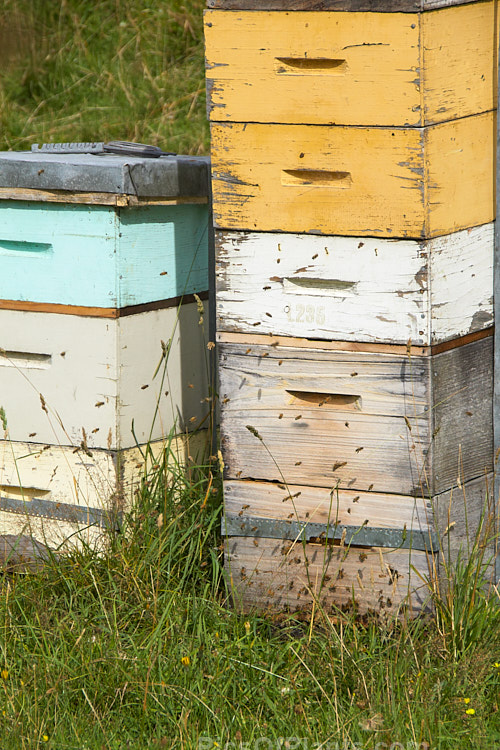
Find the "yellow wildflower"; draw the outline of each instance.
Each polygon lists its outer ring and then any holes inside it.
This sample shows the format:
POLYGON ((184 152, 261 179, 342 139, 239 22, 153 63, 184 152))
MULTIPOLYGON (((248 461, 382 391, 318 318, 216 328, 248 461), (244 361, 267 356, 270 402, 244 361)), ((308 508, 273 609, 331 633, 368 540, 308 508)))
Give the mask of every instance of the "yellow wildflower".
POLYGON ((6 681, 9 675, 9 674, 8 670, 4 668, 1 672, 0 674, 2 679, 6 681))
POLYGON ((189 666, 190 664, 190 657, 188 656, 183 656, 181 659, 181 663, 185 666, 189 666))
POLYGON ((475 709, 473 708, 468 708, 465 713, 472 716, 475 715, 475 709))
POLYGON ((465 704, 469 704, 470 702, 470 698, 467 697, 463 699, 463 701, 465 704))
POLYGON ((500 669, 500 663, 498 662, 496 662, 492 665, 495 667, 493 668, 500 669))
POLYGON ((44 742, 48 742, 49 738, 47 734, 43 734, 45 735, 42 735, 42 741, 44 742))

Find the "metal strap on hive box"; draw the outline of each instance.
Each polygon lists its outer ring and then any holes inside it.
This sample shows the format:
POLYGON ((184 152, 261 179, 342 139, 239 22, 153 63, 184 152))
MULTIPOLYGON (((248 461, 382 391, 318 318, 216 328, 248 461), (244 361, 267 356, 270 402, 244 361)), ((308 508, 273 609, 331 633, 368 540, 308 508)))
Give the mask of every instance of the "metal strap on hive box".
POLYGON ((334 539, 343 539, 346 545, 422 550, 432 552, 437 551, 439 547, 438 538, 435 532, 427 531, 361 526, 351 526, 336 524, 326 524, 251 517, 226 516, 222 521, 222 534, 226 536, 247 536, 257 537, 307 541, 313 538, 334 539))
POLYGON ((119 514, 109 513, 100 509, 45 500, 35 498, 31 500, 13 499, 0 496, 0 511, 26 516, 30 518, 34 517, 90 525, 98 525, 104 528, 115 527, 119 520, 119 514))

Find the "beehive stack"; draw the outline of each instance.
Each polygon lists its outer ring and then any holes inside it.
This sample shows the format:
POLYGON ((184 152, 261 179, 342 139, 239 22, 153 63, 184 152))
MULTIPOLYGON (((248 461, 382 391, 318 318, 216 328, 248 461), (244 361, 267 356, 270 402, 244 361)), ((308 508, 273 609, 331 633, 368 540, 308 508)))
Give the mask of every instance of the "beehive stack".
MULTIPOLYGON (((53 547, 82 540, 96 545, 103 530, 130 506, 144 463, 144 444, 150 443, 153 454, 160 451, 167 437, 198 426, 208 410, 207 396, 206 339, 193 293, 206 299, 208 284, 208 160, 188 157, 141 158, 125 156, 61 155, 3 152, 0 156, 0 399, 3 427, 0 449, 0 535, 25 534, 53 547)), ((181 455, 184 442, 180 437, 172 446, 181 455)))
POLYGON ((425 605, 428 592, 421 579, 434 574, 449 551, 454 558, 479 520, 492 463, 492 294, 495 89, 498 18, 495 2, 460 3, 395 0, 384 4, 354 0, 210 0, 206 14, 207 82, 212 139, 212 168, 217 257, 217 305, 228 565, 236 598, 245 607, 307 607, 316 595, 323 603, 397 612, 404 604, 414 613, 425 605))

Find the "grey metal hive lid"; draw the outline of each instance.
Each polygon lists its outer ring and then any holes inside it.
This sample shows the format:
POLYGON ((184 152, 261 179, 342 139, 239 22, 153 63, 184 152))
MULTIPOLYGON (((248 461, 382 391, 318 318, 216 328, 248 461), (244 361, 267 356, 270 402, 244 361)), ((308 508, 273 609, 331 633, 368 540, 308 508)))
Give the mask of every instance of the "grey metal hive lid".
POLYGON ((207 197, 209 189, 209 157, 175 156, 162 156, 156 159, 120 155, 58 154, 23 152, 0 152, 0 188, 18 188, 75 192, 124 194, 145 198, 207 197))

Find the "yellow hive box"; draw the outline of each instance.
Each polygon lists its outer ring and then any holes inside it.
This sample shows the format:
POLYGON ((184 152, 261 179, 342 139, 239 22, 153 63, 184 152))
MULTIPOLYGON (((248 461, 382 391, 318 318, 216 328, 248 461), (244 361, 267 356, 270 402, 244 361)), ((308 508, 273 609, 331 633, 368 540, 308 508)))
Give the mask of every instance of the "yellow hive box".
POLYGON ((490 112, 423 128, 376 128, 335 126, 216 123, 212 124, 212 152, 214 219, 218 228, 402 238, 406 237, 423 238, 433 237, 486 223, 494 219, 495 112, 490 112))
POLYGON ((205 29, 209 110, 211 119, 217 121, 398 126, 423 126, 495 109, 496 56, 500 14, 495 13, 495 2, 491 1, 447 8, 429 13, 318 12, 206 11, 205 29))

